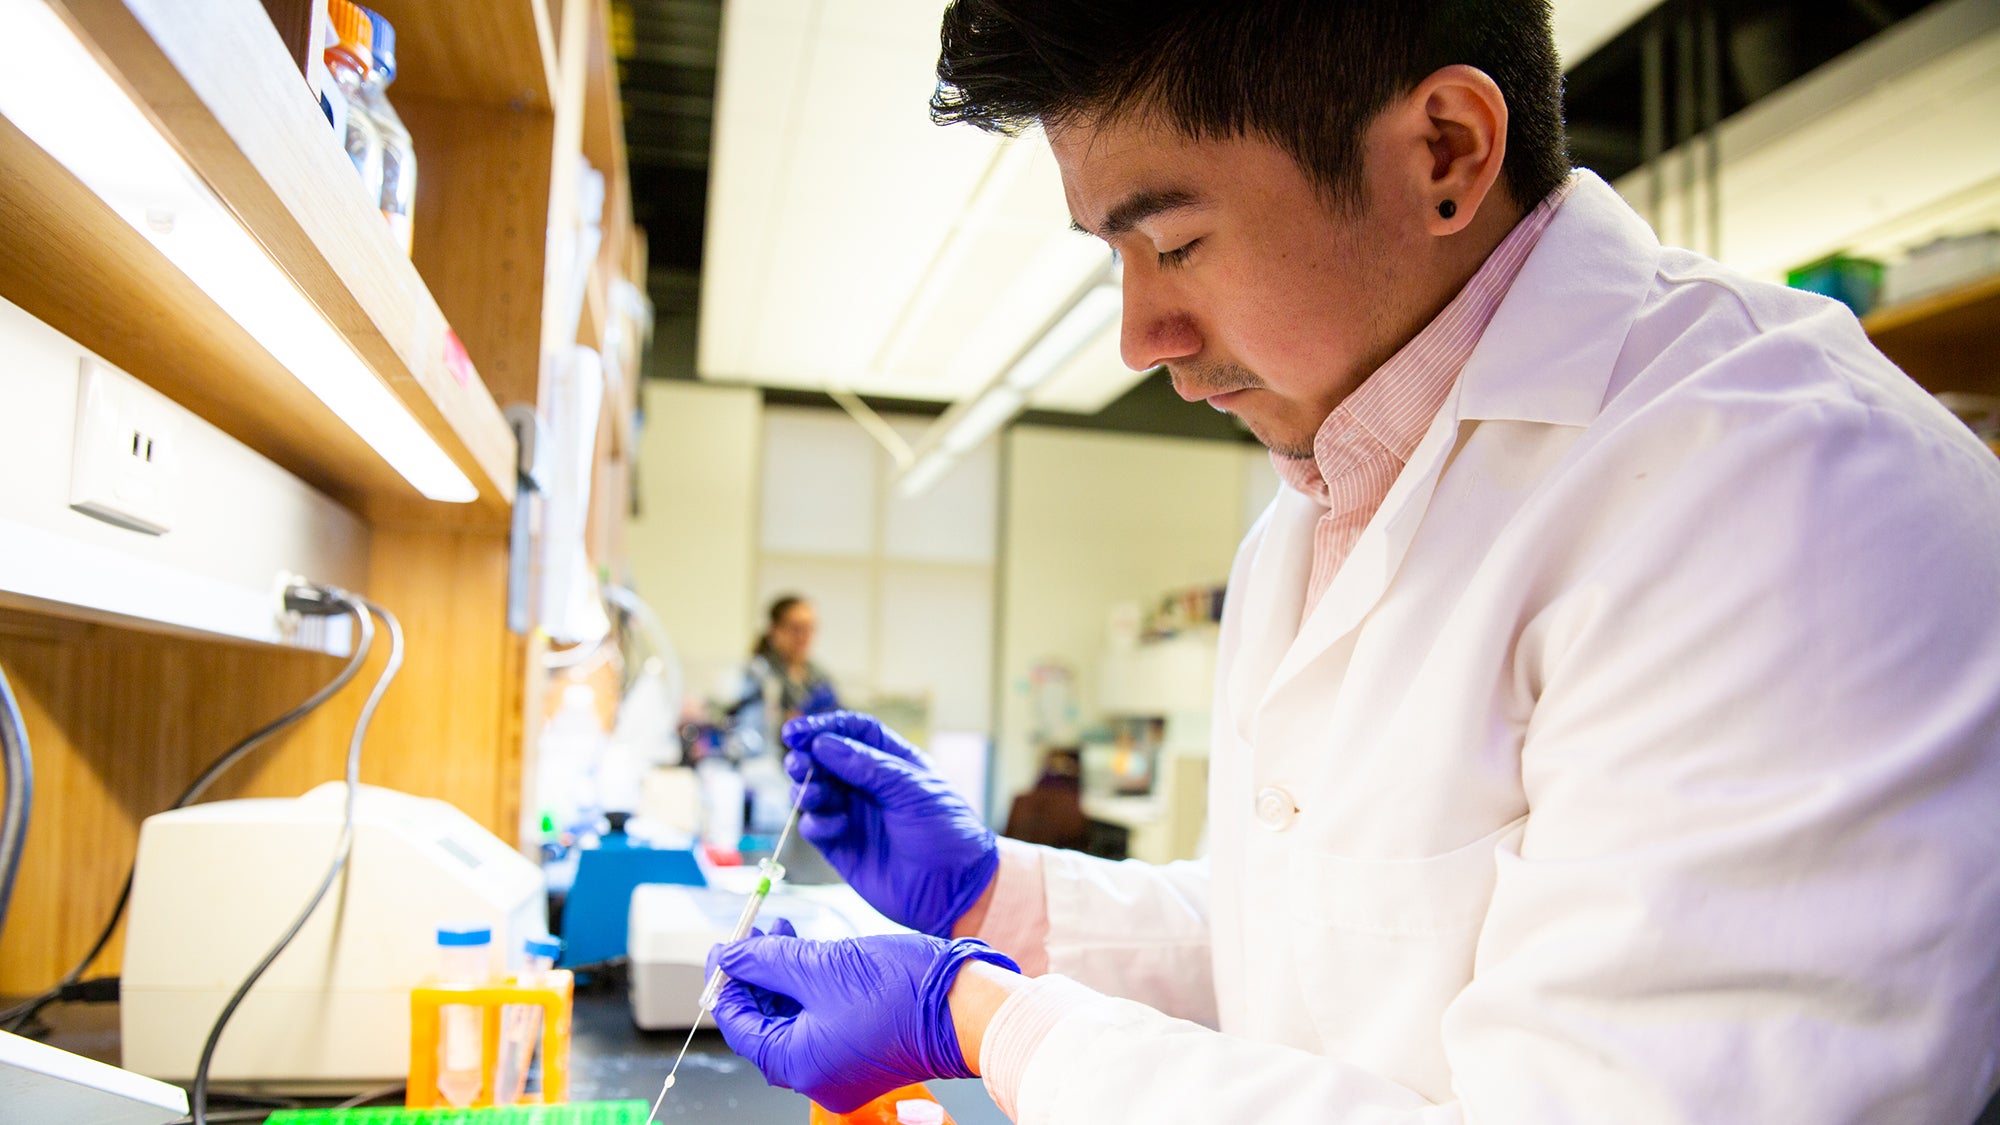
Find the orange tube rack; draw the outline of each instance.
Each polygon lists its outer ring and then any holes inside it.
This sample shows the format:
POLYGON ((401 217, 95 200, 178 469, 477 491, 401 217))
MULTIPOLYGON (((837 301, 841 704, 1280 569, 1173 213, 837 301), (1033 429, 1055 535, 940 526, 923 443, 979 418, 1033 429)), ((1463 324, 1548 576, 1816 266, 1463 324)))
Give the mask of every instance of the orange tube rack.
POLYGON ((475 986, 451 985, 433 981, 411 990, 410 1067, 405 1106, 415 1109, 443 1105, 437 1086, 440 1009, 449 1005, 467 1005, 484 1008, 481 1088, 473 1106, 494 1106, 494 1089, 498 1068, 502 1012, 507 1005, 528 1004, 543 1008, 541 1043, 542 1090, 539 1104, 562 1103, 568 1101, 573 985, 573 975, 564 969, 544 973, 546 984, 523 985, 513 978, 475 986))

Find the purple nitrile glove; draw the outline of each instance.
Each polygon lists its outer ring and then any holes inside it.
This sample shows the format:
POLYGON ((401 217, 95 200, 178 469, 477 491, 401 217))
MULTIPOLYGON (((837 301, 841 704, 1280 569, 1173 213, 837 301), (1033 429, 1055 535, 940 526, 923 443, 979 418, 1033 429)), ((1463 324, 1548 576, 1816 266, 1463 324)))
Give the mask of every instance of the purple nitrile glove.
POLYGON ((799 829, 866 901, 890 919, 924 933, 943 938, 986 890, 1000 865, 997 839, 976 812, 931 769, 922 752, 871 717, 849 711, 796 719, 784 725, 782 738, 790 749, 785 766, 796 784, 812 765, 819 767, 805 791, 799 829))
POLYGON ((758 1067, 770 1084, 798 1091, 834 1113, 847 1113, 892 1090, 929 1079, 975 1077, 966 1065, 947 1001, 954 980, 967 962, 986 961, 1017 972, 1015 962, 974 939, 946 940, 919 934, 881 935, 829 942, 791 938, 782 922, 773 935, 751 937, 711 952, 710 970, 718 966, 730 976, 712 1013, 730 1047, 758 1067))

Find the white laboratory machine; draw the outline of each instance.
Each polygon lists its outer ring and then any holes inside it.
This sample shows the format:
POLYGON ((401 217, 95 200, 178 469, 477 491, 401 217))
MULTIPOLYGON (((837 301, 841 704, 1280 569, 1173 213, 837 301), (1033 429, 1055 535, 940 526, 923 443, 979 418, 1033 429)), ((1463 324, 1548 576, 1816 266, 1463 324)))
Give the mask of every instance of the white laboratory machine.
MULTIPOLYGON (((635 1026, 649 1030, 688 1029, 697 1014, 705 982, 705 961, 712 946, 729 938, 758 872, 755 867, 707 869, 712 887, 641 883, 632 893, 629 918, 630 998, 635 1026)), ((790 921, 801 938, 826 940, 909 931, 884 918, 847 885, 783 885, 771 890, 758 918, 759 929, 767 929, 780 917, 790 921)))
MULTIPOLYGON (((364 785, 357 797, 356 835, 349 866, 313 916, 237 1009, 218 1045, 210 1080, 224 1086, 298 1092, 358 1091, 407 1077, 411 988, 437 971, 436 928, 442 922, 480 922, 493 928, 493 972, 502 972, 504 951, 519 951, 526 936, 546 932, 546 888, 540 868, 449 803, 364 785)), ((202 804, 149 817, 141 827, 120 989, 124 1066, 141 1074, 180 1082, 191 1078, 210 1027, 228 997, 281 935, 323 877, 340 834, 346 784, 332 781, 294 799, 246 799, 202 804)))

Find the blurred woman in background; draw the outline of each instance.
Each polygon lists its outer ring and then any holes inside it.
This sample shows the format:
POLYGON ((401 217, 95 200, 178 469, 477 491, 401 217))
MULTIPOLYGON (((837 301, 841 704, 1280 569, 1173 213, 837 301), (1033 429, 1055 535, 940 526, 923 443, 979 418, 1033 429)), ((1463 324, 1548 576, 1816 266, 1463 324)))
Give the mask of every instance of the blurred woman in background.
POLYGON ((826 673, 809 659, 817 627, 814 605, 800 595, 788 594, 776 598, 768 610, 768 626, 756 645, 746 671, 745 702, 754 696, 761 705, 766 747, 776 743, 776 729, 791 718, 837 709, 839 700, 826 673))
POLYGON ((789 782, 782 770, 783 749, 778 738, 783 723, 800 716, 838 710, 839 701, 829 676, 809 658, 817 627, 817 615, 811 602, 796 594, 785 594, 770 604, 766 629, 758 641, 746 668, 741 694, 731 714, 731 756, 736 758, 749 795, 748 830, 754 833, 776 832, 789 809, 789 782))

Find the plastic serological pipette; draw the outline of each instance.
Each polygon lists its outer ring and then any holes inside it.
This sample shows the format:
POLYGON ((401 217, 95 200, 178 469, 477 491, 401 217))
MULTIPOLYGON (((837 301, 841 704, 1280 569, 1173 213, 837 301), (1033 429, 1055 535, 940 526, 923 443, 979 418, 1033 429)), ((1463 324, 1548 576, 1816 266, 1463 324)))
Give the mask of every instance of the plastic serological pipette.
MULTIPOLYGON (((816 766, 809 768, 773 850, 773 856, 759 862, 760 876, 743 909, 729 939, 733 943, 749 936, 759 912, 774 883, 782 881, 785 869, 777 861, 799 818, 806 790, 814 776, 816 766)), ((667 1092, 674 1086, 678 1069, 703 1018, 709 1014, 729 978, 718 966, 710 975, 700 998, 697 1015, 649 1114, 648 1124, 654 1120, 667 1092)))

